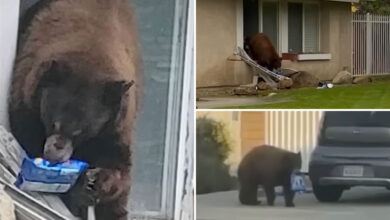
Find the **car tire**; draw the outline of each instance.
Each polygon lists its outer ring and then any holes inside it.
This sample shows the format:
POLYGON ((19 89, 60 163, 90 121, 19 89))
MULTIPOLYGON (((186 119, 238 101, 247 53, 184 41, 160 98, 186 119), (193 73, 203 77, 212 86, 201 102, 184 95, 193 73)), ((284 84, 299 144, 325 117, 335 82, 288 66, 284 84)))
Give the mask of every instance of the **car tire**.
POLYGON ((313 184, 313 192, 316 198, 321 202, 336 202, 340 199, 343 192, 343 188, 338 186, 322 186, 315 184, 313 184))

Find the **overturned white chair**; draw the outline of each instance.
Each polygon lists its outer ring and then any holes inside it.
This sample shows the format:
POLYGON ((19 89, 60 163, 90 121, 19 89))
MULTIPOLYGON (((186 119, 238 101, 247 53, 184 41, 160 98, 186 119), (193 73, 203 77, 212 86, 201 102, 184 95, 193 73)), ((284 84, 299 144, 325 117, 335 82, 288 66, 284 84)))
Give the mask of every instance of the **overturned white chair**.
POLYGON ((16 179, 16 177, 20 170, 21 161, 20 156, 22 149, 15 139, 4 127, 0 126, 0 189, 10 196, 14 204, 16 217, 17 220, 70 220, 79 219, 71 214, 60 198, 54 194, 31 192, 28 193, 20 190, 14 186, 16 179))
POLYGON ((279 81, 289 79, 289 77, 277 74, 260 65, 253 60, 249 56, 245 51, 245 50, 240 47, 237 47, 235 54, 236 55, 240 56, 242 60, 250 66, 252 67, 253 77, 252 84, 249 85, 251 86, 255 86, 258 82, 258 78, 260 77, 273 89, 277 89, 279 81))

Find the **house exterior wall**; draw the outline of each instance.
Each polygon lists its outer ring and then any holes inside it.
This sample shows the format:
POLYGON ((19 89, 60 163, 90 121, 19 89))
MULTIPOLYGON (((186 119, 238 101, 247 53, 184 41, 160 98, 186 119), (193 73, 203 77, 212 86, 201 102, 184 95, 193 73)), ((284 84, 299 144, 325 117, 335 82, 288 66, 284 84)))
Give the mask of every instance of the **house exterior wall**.
POLYGON ((197 57, 197 87, 217 86, 226 85, 235 85, 244 84, 252 80, 251 72, 244 62, 235 60, 232 56, 237 44, 237 13, 237 6, 238 2, 235 0, 196 0, 197 12, 196 11, 197 20, 197 29, 196 34, 197 44, 196 48, 197 52, 196 59, 197 57))
POLYGON ((255 147, 262 145, 265 143, 265 116, 266 112, 262 111, 252 112, 253 111, 249 112, 241 112, 241 149, 242 147, 241 153, 241 157, 245 156, 249 151, 255 147))
MULTIPOLYGON (((237 45, 243 39, 236 39, 242 31, 242 19, 240 22, 240 4, 242 4, 242 0, 197 0, 197 87, 208 87, 247 84, 252 82, 252 70, 244 62, 234 58, 233 53, 237 45)), ((320 7, 320 48, 322 53, 330 53, 332 57, 331 60, 315 61, 290 61, 284 60, 281 67, 288 68, 292 68, 297 70, 310 72, 315 75, 321 80, 331 80, 340 71, 345 67, 350 71, 351 61, 351 4, 348 2, 326 1, 319 1, 320 7)), ((287 20, 286 15, 280 14, 279 31, 279 41, 281 52, 286 52, 287 20)), ((287 13, 287 0, 281 0, 279 5, 281 13, 287 13)))

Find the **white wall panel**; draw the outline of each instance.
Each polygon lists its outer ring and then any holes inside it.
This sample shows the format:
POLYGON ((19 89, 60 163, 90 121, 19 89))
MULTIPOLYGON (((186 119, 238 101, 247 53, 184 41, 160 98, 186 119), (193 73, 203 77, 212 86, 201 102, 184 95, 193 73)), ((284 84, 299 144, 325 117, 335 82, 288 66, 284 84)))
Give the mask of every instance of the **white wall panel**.
POLYGON ((322 114, 320 111, 268 111, 266 114, 266 128, 265 143, 294 152, 302 152, 302 171, 308 171, 308 164, 311 153, 316 144, 319 125, 322 114))

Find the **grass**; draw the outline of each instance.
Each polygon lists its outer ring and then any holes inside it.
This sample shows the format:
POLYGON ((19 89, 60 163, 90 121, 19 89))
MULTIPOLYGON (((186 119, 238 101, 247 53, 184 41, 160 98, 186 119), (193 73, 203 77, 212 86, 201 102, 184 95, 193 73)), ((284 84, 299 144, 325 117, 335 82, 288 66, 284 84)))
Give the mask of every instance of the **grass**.
POLYGON ((331 89, 324 89, 308 88, 292 90, 286 90, 277 92, 277 94, 271 98, 279 98, 292 100, 291 102, 277 103, 275 104, 248 106, 230 107, 227 108, 234 109, 238 108, 245 109, 254 109, 252 108, 261 109, 347 109, 386 109, 390 108, 390 80, 375 80, 374 83, 363 85, 359 85, 337 86, 331 89))

